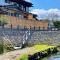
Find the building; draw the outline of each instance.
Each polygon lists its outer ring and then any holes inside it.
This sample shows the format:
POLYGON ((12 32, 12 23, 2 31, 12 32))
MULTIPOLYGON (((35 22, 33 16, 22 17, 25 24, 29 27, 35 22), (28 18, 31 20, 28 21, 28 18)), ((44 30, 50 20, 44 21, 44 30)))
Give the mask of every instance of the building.
POLYGON ((29 12, 30 7, 34 6, 33 5, 33 4, 24 0, 5 0, 5 5, 1 6, 3 5, 0 5, 0 19, 2 20, 6 20, 7 22, 6 26, 5 24, 4 27, 8 28, 6 27, 11 27, 15 28, 19 26, 19 27, 24 28, 24 27, 29 28, 35 28, 33 27, 39 28, 39 26, 42 30, 43 28, 46 29, 48 28, 48 21, 40 21, 35 19, 37 18, 32 16, 35 16, 33 14, 29 12))

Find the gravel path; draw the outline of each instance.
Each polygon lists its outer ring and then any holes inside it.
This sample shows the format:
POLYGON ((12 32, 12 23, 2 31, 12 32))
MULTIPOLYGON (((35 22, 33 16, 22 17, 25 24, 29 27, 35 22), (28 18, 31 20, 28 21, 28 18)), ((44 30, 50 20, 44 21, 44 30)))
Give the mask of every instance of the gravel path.
POLYGON ((16 60, 17 57, 25 53, 29 53, 33 50, 34 52, 35 49, 31 47, 32 48, 27 47, 29 48, 26 48, 19 50, 14 51, 6 53, 5 53, 2 55, 0 55, 0 60, 16 60))

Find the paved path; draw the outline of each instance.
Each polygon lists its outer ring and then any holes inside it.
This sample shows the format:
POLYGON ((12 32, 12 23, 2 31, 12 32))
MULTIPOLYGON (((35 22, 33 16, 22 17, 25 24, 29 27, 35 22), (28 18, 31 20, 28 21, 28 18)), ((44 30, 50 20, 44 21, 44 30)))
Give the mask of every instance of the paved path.
POLYGON ((17 57, 25 53, 26 53, 30 52, 29 53, 33 50, 34 52, 35 49, 31 47, 32 48, 27 47, 29 48, 26 48, 19 50, 14 51, 6 53, 5 53, 2 55, 0 55, 0 60, 16 60, 16 56, 17 57))

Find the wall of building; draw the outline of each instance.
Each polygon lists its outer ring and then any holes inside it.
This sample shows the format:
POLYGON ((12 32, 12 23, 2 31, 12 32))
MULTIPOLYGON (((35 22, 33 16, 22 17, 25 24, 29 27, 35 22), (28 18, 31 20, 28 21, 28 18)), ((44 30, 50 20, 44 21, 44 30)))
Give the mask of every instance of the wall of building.
MULTIPOLYGON (((18 17, 4 15, 0 15, 0 19, 4 19, 9 23, 5 26, 7 27, 11 26, 11 23, 13 27, 15 27, 19 25, 19 26, 24 27, 30 28, 30 27, 34 28, 33 27, 39 28, 38 27, 47 29, 48 25, 48 21, 40 21, 33 19, 35 18, 32 19, 31 20, 29 15, 29 19, 23 19, 25 18, 20 19, 22 18, 16 18, 18 17)), ((32 18, 32 17, 31 16, 31 18, 32 18)))

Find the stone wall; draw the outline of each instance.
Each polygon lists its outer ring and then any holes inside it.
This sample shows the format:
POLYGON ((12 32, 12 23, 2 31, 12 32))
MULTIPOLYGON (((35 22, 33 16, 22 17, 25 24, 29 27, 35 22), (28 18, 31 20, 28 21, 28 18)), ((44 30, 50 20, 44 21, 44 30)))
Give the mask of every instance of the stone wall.
POLYGON ((0 29, 0 41, 4 41, 2 42, 6 41, 10 41, 14 46, 19 46, 25 43, 33 44, 38 43, 44 43, 56 45, 60 44, 60 31, 36 31, 24 30, 10 29, 0 29))
POLYGON ((60 31, 33 31, 33 34, 31 35, 31 39, 29 39, 29 42, 32 43, 45 43, 49 44, 56 45, 60 44, 60 31))
POLYGON ((20 46, 21 43, 22 45, 23 39, 24 32, 23 31, 19 31, 15 29, 10 30, 12 29, 0 29, 0 42, 2 40, 4 44, 4 41, 9 41, 15 46, 20 46))

